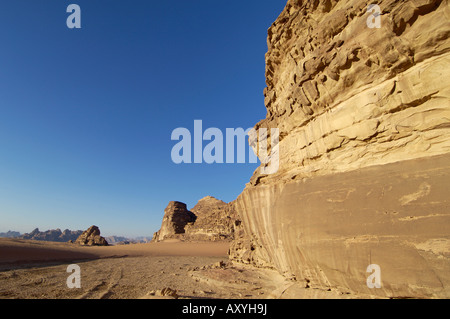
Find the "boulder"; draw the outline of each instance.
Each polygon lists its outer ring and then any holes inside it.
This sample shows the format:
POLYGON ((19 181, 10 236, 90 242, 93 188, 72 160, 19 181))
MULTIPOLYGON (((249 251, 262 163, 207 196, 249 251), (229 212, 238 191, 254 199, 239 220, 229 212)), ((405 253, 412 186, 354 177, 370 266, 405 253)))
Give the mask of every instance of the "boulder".
POLYGON ((90 228, 85 231, 76 239, 75 243, 80 245, 87 246, 108 246, 108 242, 104 238, 100 236, 100 231, 98 227, 96 226, 91 226, 90 228))

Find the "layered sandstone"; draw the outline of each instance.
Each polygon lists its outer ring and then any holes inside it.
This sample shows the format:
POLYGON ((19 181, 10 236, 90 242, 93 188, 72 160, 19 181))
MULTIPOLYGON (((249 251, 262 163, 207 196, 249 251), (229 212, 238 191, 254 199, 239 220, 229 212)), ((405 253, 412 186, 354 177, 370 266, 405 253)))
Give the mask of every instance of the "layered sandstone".
POLYGON ((279 128, 279 169, 275 174, 263 175, 258 169, 235 205, 242 222, 237 231, 239 236, 229 253, 233 260, 276 269, 285 275, 305 283, 306 287, 330 289, 388 297, 450 297, 450 203, 448 197, 450 182, 450 8, 449 0, 377 1, 381 11, 381 28, 368 28, 367 1, 307 1, 291 0, 268 32, 268 52, 266 56, 266 88, 264 92, 267 115, 255 128, 279 128), (366 267, 372 263, 380 265, 382 273, 382 289, 368 289, 366 267))

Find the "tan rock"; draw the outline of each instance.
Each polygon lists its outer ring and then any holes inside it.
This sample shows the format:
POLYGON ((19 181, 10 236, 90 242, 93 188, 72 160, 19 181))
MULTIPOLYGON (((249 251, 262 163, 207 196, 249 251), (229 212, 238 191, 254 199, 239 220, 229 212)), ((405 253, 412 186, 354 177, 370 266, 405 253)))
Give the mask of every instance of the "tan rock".
POLYGON ((165 212, 162 223, 161 228, 153 237, 152 241, 161 241, 172 238, 176 238, 177 236, 185 233, 185 227, 190 223, 194 223, 197 217, 193 213, 188 210, 186 204, 181 202, 173 201, 169 203, 164 212, 165 212))
POLYGON ((100 236, 100 231, 98 227, 96 226, 91 226, 88 230, 84 231, 76 240, 75 243, 77 244, 89 246, 108 246, 108 242, 104 238, 100 236))
POLYGON ((139 299, 178 299, 179 297, 177 292, 178 291, 171 288, 167 287, 162 289, 157 290, 153 290, 148 293, 144 296, 139 299))
POLYGON ((191 224, 186 227, 186 235, 191 240, 198 240, 215 241, 230 240, 234 240, 234 225, 236 217, 236 213, 234 208, 233 203, 226 203, 211 196, 207 196, 199 201, 192 209, 192 211, 197 217, 195 223, 191 224))
POLYGON ((447 191, 450 185, 450 22, 449 0, 377 1, 382 11, 380 29, 367 27, 367 1, 305 1, 289 0, 284 10, 268 31, 268 52, 266 56, 266 87, 264 91, 267 117, 256 125, 255 129, 276 127, 280 129, 279 155, 280 167, 276 174, 263 175, 256 171, 244 191, 234 203, 238 213, 235 240, 230 249, 230 257, 236 261, 276 269, 289 278, 309 282, 307 286, 381 297, 450 297, 450 257, 443 247, 450 237, 450 214, 447 191), (366 284, 367 266, 371 263, 379 264, 382 271, 382 289, 369 289, 366 284))
POLYGON ((152 241, 160 241, 172 239, 177 239, 185 241, 217 241, 230 240, 234 239, 234 226, 236 214, 233 203, 226 203, 211 196, 207 196, 198 202, 191 211, 187 210, 186 204, 178 202, 171 202, 166 209, 161 228, 154 236, 152 241))
POLYGON ((178 298, 178 296, 177 291, 172 289, 168 287, 162 289, 161 290, 157 290, 155 293, 156 296, 168 297, 172 297, 176 299, 178 298))

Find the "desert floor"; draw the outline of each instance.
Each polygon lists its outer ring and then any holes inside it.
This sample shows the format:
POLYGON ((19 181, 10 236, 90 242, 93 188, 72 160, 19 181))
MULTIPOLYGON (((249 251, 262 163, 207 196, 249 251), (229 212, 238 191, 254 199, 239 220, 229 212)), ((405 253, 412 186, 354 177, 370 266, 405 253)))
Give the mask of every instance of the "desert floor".
POLYGON ((237 299, 268 298, 278 298, 291 283, 287 281, 276 272, 269 270, 259 270, 242 266, 229 265, 225 268, 220 262, 228 262, 227 252, 229 247, 229 243, 183 242, 172 242, 102 247, 81 247, 73 244, 44 242, 1 238, 0 243, 0 298, 39 299, 136 299, 141 298, 150 299, 159 298, 152 293, 167 287, 176 290, 179 298, 237 299), (66 282, 71 273, 67 273, 67 267, 72 264, 77 264, 80 268, 81 288, 69 288, 66 282))

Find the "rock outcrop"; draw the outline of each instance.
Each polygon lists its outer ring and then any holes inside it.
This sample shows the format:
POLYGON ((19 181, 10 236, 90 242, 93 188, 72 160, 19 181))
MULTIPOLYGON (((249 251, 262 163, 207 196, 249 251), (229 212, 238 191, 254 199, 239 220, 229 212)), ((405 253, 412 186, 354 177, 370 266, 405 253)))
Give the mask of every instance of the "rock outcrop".
POLYGON ((192 240, 212 241, 233 240, 234 238, 234 226, 236 218, 236 213, 234 207, 234 203, 226 203, 211 196, 207 196, 199 201, 191 210, 197 217, 196 222, 185 227, 187 237, 192 240))
POLYGON ((155 242, 171 239, 177 239, 185 241, 215 241, 230 240, 234 239, 234 231, 236 214, 233 203, 226 203, 213 197, 209 196, 202 199, 189 211, 184 203, 178 202, 170 202, 165 211, 165 212, 160 230, 154 234, 152 241, 155 242))
POLYGON ((185 226, 196 221, 196 215, 188 210, 186 204, 181 202, 175 201, 171 201, 168 205, 164 211, 164 215, 161 227, 159 231, 154 234, 152 241, 155 242, 162 241, 168 239, 179 238, 179 235, 185 234, 185 226))
POLYGON ((85 246, 108 246, 108 242, 106 241, 104 237, 100 236, 100 231, 98 227, 96 226, 91 226, 90 228, 85 231, 76 239, 75 244, 77 244, 85 246))
POLYGON ((450 8, 449 0, 376 1, 381 11, 379 16, 368 10, 368 1, 354 0, 349 1, 321 0, 309 1, 289 0, 284 10, 268 31, 268 52, 266 56, 266 88, 264 92, 267 115, 255 128, 279 128, 279 169, 275 174, 265 175, 257 170, 235 204, 241 223, 236 231, 237 239, 230 250, 230 258, 236 261, 279 270, 284 275, 305 283, 305 287, 340 290, 346 292, 384 297, 450 297, 450 201, 448 195, 450 180, 450 8), (367 286, 367 268, 372 263, 381 267, 382 287, 373 289, 367 286), (380 28, 372 28, 372 18, 380 22, 380 28))
POLYGON ((40 231, 38 227, 31 232, 18 237, 18 238, 32 240, 44 241, 63 242, 74 241, 82 234, 82 230, 73 231, 66 229, 62 232, 60 229, 50 230, 43 232, 40 231))

